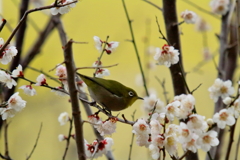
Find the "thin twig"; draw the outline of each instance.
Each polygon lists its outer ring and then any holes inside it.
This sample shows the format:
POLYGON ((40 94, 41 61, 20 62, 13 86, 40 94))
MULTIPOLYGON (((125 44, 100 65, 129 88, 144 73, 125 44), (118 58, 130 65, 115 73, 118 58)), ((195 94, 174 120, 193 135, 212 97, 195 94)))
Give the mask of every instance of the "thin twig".
POLYGON ((13 31, 10 36, 0 50, 0 53, 2 53, 4 49, 5 49, 12 39, 16 33, 27 17, 30 13, 42 10, 50 9, 56 7, 63 7, 67 5, 69 5, 73 3, 75 3, 78 1, 73 1, 73 2, 62 5, 54 5, 54 4, 52 5, 41 7, 33 9, 26 11, 16 27, 13 31))
POLYGON ((65 64, 65 62, 62 62, 58 64, 53 68, 48 71, 51 72, 55 70, 55 69, 61 65, 65 64))
POLYGON ((28 66, 26 67, 34 71, 44 74, 45 76, 58 83, 61 84, 61 82, 57 80, 57 79, 53 77, 49 74, 41 70, 37 69, 33 67, 28 66))
POLYGON ((151 2, 147 0, 142 0, 147 3, 160 10, 160 11, 164 10, 162 8, 152 2, 151 2))
MULTIPOLYGON (((40 29, 33 19, 32 20, 29 16, 28 20, 28 24, 29 22, 38 34, 40 31, 40 29)), ((17 1, 13 0, 11 0, 16 8, 17 10, 19 7, 19 5, 17 1)))
POLYGON ((148 119, 148 123, 150 123, 152 116, 154 113, 156 109, 156 106, 158 102, 158 100, 157 100, 154 105, 152 112, 149 117, 148 119))
POLYGON ((200 84, 194 89, 189 93, 192 94, 202 85, 202 84, 203 83, 200 84))
POLYGON ((11 158, 4 156, 0 153, 0 157, 3 159, 8 160, 13 160, 11 158))
POLYGON ((214 160, 213 159, 209 151, 208 150, 207 154, 210 160, 214 160))
MULTIPOLYGON (((129 153, 128 160, 131 160, 131 156, 132 152, 133 144, 135 134, 133 132, 132 135, 130 146, 129 153)), ((136 111, 135 109, 132 115, 132 121, 136 120, 135 119, 135 115, 136 111)))
POLYGON ((227 151, 225 158, 225 160, 229 160, 232 147, 232 146, 234 139, 234 135, 237 121, 237 119, 235 123, 233 126, 232 125, 230 131, 229 140, 228 144, 227 151))
POLYGON ((182 160, 189 152, 189 150, 188 150, 177 160, 182 160))
POLYGON ((182 77, 182 79, 186 88, 188 93, 192 93, 191 92, 187 83, 186 80, 185 74, 182 67, 180 63, 178 62, 179 67, 181 71, 181 73, 179 73, 182 77))
POLYGON ((42 128, 42 124, 41 122, 40 128, 38 133, 37 138, 32 150, 29 155, 26 159, 27 160, 29 160, 35 150, 37 146, 40 135, 42 128))
POLYGON ((132 25, 132 21, 131 21, 126 7, 125 0, 122 0, 122 2, 126 16, 128 22, 131 35, 132 40, 131 42, 133 43, 135 51, 137 57, 138 63, 141 73, 144 87, 146 95, 149 96, 149 93, 147 87, 146 80, 144 74, 143 69, 140 58, 137 47, 136 42, 134 36, 132 25))
POLYGON ((5 146, 5 157, 10 158, 11 159, 9 155, 8 141, 8 127, 10 123, 7 123, 6 119, 4 122, 5 124, 4 134, 5 146))
POLYGON ((0 27, 0 33, 7 22, 6 19, 2 19, 2 23, 0 27))
POLYGON ((211 56, 212 58, 207 60, 203 59, 202 61, 198 62, 198 64, 193 68, 193 72, 198 72, 196 71, 200 70, 200 68, 204 66, 206 64, 208 63, 206 62, 210 62, 211 59, 215 57, 219 54, 217 50, 213 52, 211 56))
POLYGON ((169 99, 167 97, 168 92, 166 91, 165 84, 165 80, 164 78, 162 82, 156 75, 155 77, 156 79, 160 84, 163 90, 163 94, 165 99, 166 104, 167 104, 169 103, 169 99))
POLYGON ((156 21, 158 28, 158 30, 162 37, 159 37, 164 40, 165 40, 168 45, 171 45, 167 38, 165 36, 162 32, 160 26, 160 24, 159 24, 157 16, 156 17, 156 21))
POLYGON ((236 151, 235 156, 235 160, 239 160, 238 159, 239 155, 238 157, 239 152, 237 151, 239 151, 240 141, 240 132, 239 134, 238 141, 236 145, 236 151))
POLYGON ((80 67, 76 68, 76 71, 80 69, 90 69, 103 68, 108 68, 113 67, 119 65, 117 64, 113 64, 115 65, 103 66, 89 67, 80 67))
MULTIPOLYGON (((103 55, 106 50, 105 49, 107 45, 107 42, 109 38, 109 36, 107 36, 102 50, 100 57, 98 59, 97 67, 98 67, 101 61, 103 55)), ((96 68, 94 73, 93 75, 95 78, 98 68, 96 68)))
POLYGON ((70 141, 72 134, 71 136, 72 128, 72 121, 74 120, 70 119, 69 118, 70 125, 69 129, 68 136, 66 139, 67 142, 66 143, 65 151, 63 156, 62 160, 65 160, 67 153, 67 152, 69 148, 70 141))

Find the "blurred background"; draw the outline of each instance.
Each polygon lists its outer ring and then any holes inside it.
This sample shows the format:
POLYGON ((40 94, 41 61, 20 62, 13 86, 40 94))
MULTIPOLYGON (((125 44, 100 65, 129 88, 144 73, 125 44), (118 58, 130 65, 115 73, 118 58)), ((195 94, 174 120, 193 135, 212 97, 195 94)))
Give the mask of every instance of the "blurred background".
MULTIPOLYGON (((110 36, 109 41, 116 41, 120 42, 119 46, 115 52, 110 55, 104 55, 102 59, 103 65, 110 65, 118 63, 117 67, 109 68, 110 72, 110 76, 104 78, 116 80, 136 90, 141 97, 145 97, 144 89, 141 83, 140 71, 133 45, 128 41, 131 37, 127 21, 121 0, 81 0, 77 4, 71 11, 61 17, 68 39, 72 39, 79 42, 89 42, 86 44, 73 44, 75 62, 78 67, 91 66, 100 54, 94 47, 93 36, 98 36, 103 40, 110 36)), ((9 119, 9 148, 10 156, 14 159, 25 159, 32 149, 36 139, 41 123, 43 124, 41 135, 32 159, 37 160, 56 160, 62 158, 65 148, 65 142, 58 142, 58 134, 68 134, 69 124, 62 126, 61 127, 57 119, 60 113, 65 112, 71 113, 71 107, 68 101, 69 97, 61 97, 54 94, 48 89, 41 87, 34 87, 37 91, 37 95, 32 97, 25 95, 22 90, 18 90, 22 98, 27 101, 27 107, 21 112, 16 114, 14 118, 9 119)), ((156 92, 159 98, 164 102, 163 90, 155 77, 166 81, 165 85, 168 92, 168 97, 171 101, 174 96, 172 87, 172 83, 169 70, 164 66, 156 66, 153 57, 155 53, 151 48, 158 47, 162 47, 166 42, 158 38, 160 37, 156 22, 157 16, 163 33, 165 30, 164 21, 162 16, 162 12, 156 8, 141 0, 125 0, 130 17, 133 21, 133 27, 136 41, 147 80, 147 84, 150 91, 156 92)), ((212 118, 214 106, 213 100, 210 99, 208 89, 213 83, 218 74, 212 60, 206 60, 203 53, 204 49, 203 34, 197 31, 194 25, 185 23, 180 26, 182 50, 183 62, 184 68, 187 73, 187 82, 191 90, 195 89, 199 84, 202 84, 200 88, 193 93, 196 99, 196 107, 198 114, 204 115, 207 118, 212 118)), ((32 62, 30 66, 43 71, 55 77, 55 72, 47 72, 52 68, 63 61, 63 54, 62 47, 57 30, 54 30, 45 43, 39 55, 32 62)), ((178 0, 177 4, 178 8, 179 22, 181 22, 180 13, 187 9, 195 12, 207 22, 210 28, 205 36, 211 55, 217 54, 219 45, 218 40, 215 35, 219 33, 220 27, 220 19, 200 11, 188 3, 184 0, 178 0)), ((39 31, 43 29, 50 17, 49 10, 31 13, 28 18, 26 37, 23 48, 23 54, 29 50, 36 39, 40 36, 39 31)), ((132 127, 129 125, 118 123, 116 132, 110 137, 114 139, 113 152, 116 159, 127 159, 132 135, 132 127)), ((6 41, 12 30, 16 27, 19 17, 19 0, 0 0, 0 7, 1 17, 4 17, 8 22, 8 26, 5 26, 0 35, 6 41)), ((135 119, 143 117, 142 101, 136 101, 132 107, 120 112, 114 112, 115 115, 119 114, 124 114, 127 119, 131 120, 131 116, 136 109, 135 119)), ((145 147, 138 147, 134 139, 132 159, 150 159, 148 151, 145 147)), ((84 123, 84 136, 87 141, 91 142, 96 139, 90 124, 84 123)), ((70 148, 68 152, 67 159, 76 159, 75 141, 71 140, 70 148)), ((24 76, 34 81, 40 73, 27 69, 24 76)), ((192 1, 210 12, 209 4, 210 0, 203 0, 199 1, 192 1)), ((1 133, 0 142, 0 152, 4 153, 3 133, 1 133)), ((91 76, 94 70, 82 70, 81 73, 91 76)), ((43 0, 40 5, 50 5, 55 1, 43 0)), ((28 9, 36 8, 36 4, 37 0, 33 0, 28 9)), ((59 85, 48 78, 47 83, 52 86, 57 86, 59 85)), ((232 157, 236 152, 236 140, 233 142, 232 157)), ((237 141, 239 133, 239 123, 234 135, 237 141)), ((20 79, 17 88, 28 83, 20 79)), ((199 150, 201 160, 205 158, 205 152, 199 150)), ((161 1, 157 0, 150 1, 162 7, 161 1)), ((236 82, 240 72, 238 68, 234 81, 236 82)), ((7 66, 0 64, 0 68, 9 68, 7 66)), ((87 120, 87 115, 83 113, 84 120, 87 120)), ((215 56, 215 61, 218 62, 218 56, 215 56)), ((179 156, 183 153, 179 148, 179 156)), ((100 114, 103 119, 107 118, 100 114)), ((101 156, 100 160, 106 158, 101 156)), ((13 40, 10 44, 15 44, 13 40)))

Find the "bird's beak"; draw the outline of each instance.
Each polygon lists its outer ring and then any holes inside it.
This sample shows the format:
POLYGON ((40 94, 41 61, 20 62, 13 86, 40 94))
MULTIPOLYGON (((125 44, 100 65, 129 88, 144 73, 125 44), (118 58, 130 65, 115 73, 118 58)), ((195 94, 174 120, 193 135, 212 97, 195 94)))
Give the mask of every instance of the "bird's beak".
POLYGON ((144 100, 144 98, 138 97, 138 99, 144 100))

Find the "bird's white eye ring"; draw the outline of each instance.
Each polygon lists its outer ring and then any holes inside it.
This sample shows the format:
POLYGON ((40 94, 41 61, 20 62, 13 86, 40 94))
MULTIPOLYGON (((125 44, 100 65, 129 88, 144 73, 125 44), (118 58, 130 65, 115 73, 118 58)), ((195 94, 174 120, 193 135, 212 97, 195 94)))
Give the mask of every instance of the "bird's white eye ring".
POLYGON ((130 95, 128 96, 132 96, 130 97, 134 96, 134 94, 131 90, 128 94, 130 95))

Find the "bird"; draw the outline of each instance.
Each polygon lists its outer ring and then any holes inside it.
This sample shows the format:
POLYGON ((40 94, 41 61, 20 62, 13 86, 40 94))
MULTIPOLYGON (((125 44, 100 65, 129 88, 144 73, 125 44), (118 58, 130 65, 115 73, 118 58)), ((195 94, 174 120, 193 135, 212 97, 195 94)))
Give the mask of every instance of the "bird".
POLYGON ((139 99, 144 100, 144 99, 138 96, 135 90, 124 85, 114 80, 102 79, 104 78, 91 77, 81 74, 77 73, 86 84, 88 87, 89 92, 91 97, 99 104, 105 109, 111 112, 112 111, 120 111, 125 109, 132 105, 137 99, 139 99))

